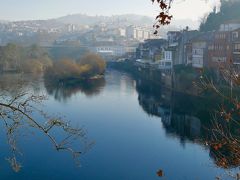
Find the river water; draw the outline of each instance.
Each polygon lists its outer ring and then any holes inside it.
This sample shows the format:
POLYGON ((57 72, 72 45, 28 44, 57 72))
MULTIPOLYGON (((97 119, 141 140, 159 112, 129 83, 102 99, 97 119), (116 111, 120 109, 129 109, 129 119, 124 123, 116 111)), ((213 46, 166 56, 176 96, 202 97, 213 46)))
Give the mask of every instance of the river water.
MULTIPOLYGON (((1 138, 0 147, 0 179, 17 180, 45 180, 60 179, 73 180, 77 179, 90 180, 146 180, 163 179, 176 180, 187 179, 191 180, 196 179, 206 180, 224 174, 225 170, 217 167, 216 162, 209 148, 202 143, 207 136, 204 126, 212 119, 208 112, 213 105, 205 100, 180 94, 174 94, 168 90, 141 79, 137 79, 126 73, 112 70, 108 70, 105 78, 95 83, 85 84, 55 85, 35 76, 28 76, 22 83, 18 75, 1 75, 1 89, 6 89, 13 94, 22 88, 28 91, 38 94, 46 94, 48 98, 41 106, 42 110, 48 113, 63 116, 70 121, 72 125, 81 127, 86 131, 87 141, 95 143, 80 156, 80 168, 76 163, 72 155, 67 152, 57 152, 45 135, 25 125, 20 130, 19 136, 16 136, 19 152, 17 156, 22 169, 16 174, 7 160, 12 154, 3 125, 0 126, 4 129, 0 133, 1 138), (160 169, 164 173, 162 178, 156 174, 160 169), (23 87, 14 86, 20 81, 23 87)), ((56 132, 56 136, 61 136, 60 132, 56 132)), ((36 119, 39 117, 34 115, 36 119)))

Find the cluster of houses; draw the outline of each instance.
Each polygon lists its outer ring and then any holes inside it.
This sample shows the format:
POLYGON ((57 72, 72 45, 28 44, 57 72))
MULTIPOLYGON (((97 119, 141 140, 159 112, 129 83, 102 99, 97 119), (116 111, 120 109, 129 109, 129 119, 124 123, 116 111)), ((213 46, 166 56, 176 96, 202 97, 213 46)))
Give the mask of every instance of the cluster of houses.
POLYGON ((124 27, 114 27, 110 28, 107 26, 103 24, 103 25, 94 27, 93 31, 87 33, 85 37, 89 37, 88 40, 88 45, 90 48, 90 50, 102 56, 107 60, 111 60, 117 57, 120 57, 125 56, 129 54, 135 54, 136 48, 137 48, 139 43, 142 42, 147 39, 154 39, 154 36, 151 28, 149 28, 142 26, 134 26, 132 25, 124 27))
POLYGON ((233 22, 233 21, 221 25, 218 31, 204 32, 200 32, 196 30, 190 30, 187 28, 181 31, 169 31, 167 34, 167 39, 155 39, 147 40, 139 45, 136 51, 136 65, 146 68, 147 67, 155 68, 165 70, 171 70, 173 66, 178 65, 186 65, 191 66, 198 69, 207 68, 217 68, 228 63, 231 63, 235 65, 240 65, 240 22, 233 22))

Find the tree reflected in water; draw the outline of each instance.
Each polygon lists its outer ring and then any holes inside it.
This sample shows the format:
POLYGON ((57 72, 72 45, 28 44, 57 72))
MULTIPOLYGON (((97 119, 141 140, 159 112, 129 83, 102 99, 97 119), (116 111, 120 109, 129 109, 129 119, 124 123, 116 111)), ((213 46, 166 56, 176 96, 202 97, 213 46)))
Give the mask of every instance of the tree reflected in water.
POLYGON ((223 121, 216 130, 216 126, 214 123, 214 113, 220 107, 217 105, 221 103, 221 98, 218 98, 212 94, 205 97, 197 97, 170 91, 170 90, 150 82, 138 79, 136 85, 136 89, 139 95, 138 97, 139 103, 143 110, 151 116, 161 117, 162 123, 167 135, 170 137, 177 137, 182 145, 185 146, 186 142, 196 143, 208 149, 209 149, 209 155, 217 166, 222 168, 229 169, 235 168, 240 166, 240 151, 239 146, 235 146, 232 140, 224 138, 222 138, 224 134, 217 134, 220 133, 225 132, 227 136, 231 135, 233 137, 239 137, 240 131, 239 126, 234 125, 234 122, 227 123, 223 121), (226 129, 223 131, 219 131, 219 129, 226 129))
POLYGON ((33 80, 36 79, 39 83, 39 79, 34 77, 27 80, 21 75, 4 75, 0 80, 0 116, 2 124, 5 129, 7 140, 10 147, 11 152, 11 156, 6 158, 15 172, 19 172, 22 166, 18 159, 18 157, 24 153, 20 151, 18 147, 18 142, 19 138, 23 137, 20 132, 23 128, 25 136, 27 134, 32 136, 32 132, 38 132, 45 136, 52 144, 56 151, 66 151, 70 153, 78 164, 80 155, 85 152, 91 147, 92 143, 88 139, 84 130, 84 129, 72 126, 70 122, 66 120, 61 117, 49 115, 42 110, 41 105, 46 99, 45 95, 40 95, 41 92, 38 92, 37 83, 35 84, 33 80), (61 137, 56 135, 56 132, 61 133, 61 137))
POLYGON ((91 97, 100 94, 103 89, 104 88, 106 83, 104 78, 95 79, 82 81, 75 81, 61 82, 50 80, 46 78, 44 78, 44 83, 48 94, 54 96, 55 99, 59 101, 66 101, 74 95, 80 92, 84 94, 89 97, 91 97))

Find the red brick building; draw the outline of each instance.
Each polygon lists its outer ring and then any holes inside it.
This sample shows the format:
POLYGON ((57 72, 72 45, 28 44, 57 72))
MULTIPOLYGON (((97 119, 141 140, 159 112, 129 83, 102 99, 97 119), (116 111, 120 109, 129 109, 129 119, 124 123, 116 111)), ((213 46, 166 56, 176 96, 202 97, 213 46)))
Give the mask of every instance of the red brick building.
POLYGON ((231 32, 232 46, 232 53, 233 63, 239 65, 240 65, 240 28, 231 32))
POLYGON ((224 31, 220 32, 215 32, 214 35, 213 41, 211 41, 208 45, 208 66, 214 68, 216 68, 220 66, 223 66, 232 61, 232 36, 230 31, 224 31))

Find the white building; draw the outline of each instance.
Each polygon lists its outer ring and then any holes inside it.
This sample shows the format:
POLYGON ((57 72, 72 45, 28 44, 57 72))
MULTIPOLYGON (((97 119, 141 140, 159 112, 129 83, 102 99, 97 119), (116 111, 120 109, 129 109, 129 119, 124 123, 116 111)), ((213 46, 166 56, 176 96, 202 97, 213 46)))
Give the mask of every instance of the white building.
POLYGON ((192 43, 192 67, 197 68, 203 68, 204 66, 204 50, 205 50, 207 46, 206 42, 202 41, 203 42, 199 41, 201 42, 196 42, 192 43))
POLYGON ((126 37, 126 29, 122 28, 119 28, 118 31, 119 31, 119 35, 123 37, 126 37))
POLYGON ((158 64, 158 69, 164 69, 169 70, 167 69, 172 69, 173 63, 173 52, 171 51, 165 50, 164 53, 164 59, 161 60, 157 62, 158 64))
POLYGON ((112 45, 107 46, 109 45, 103 45, 101 46, 97 46, 93 47, 93 51, 98 54, 104 56, 102 57, 117 56, 123 56, 126 52, 125 48, 122 46, 118 45, 110 46, 112 45))
POLYGON ((148 29, 144 27, 128 26, 126 29, 126 35, 128 39, 135 39, 141 41, 145 41, 143 40, 150 39, 152 37, 151 34, 152 32, 148 29))

